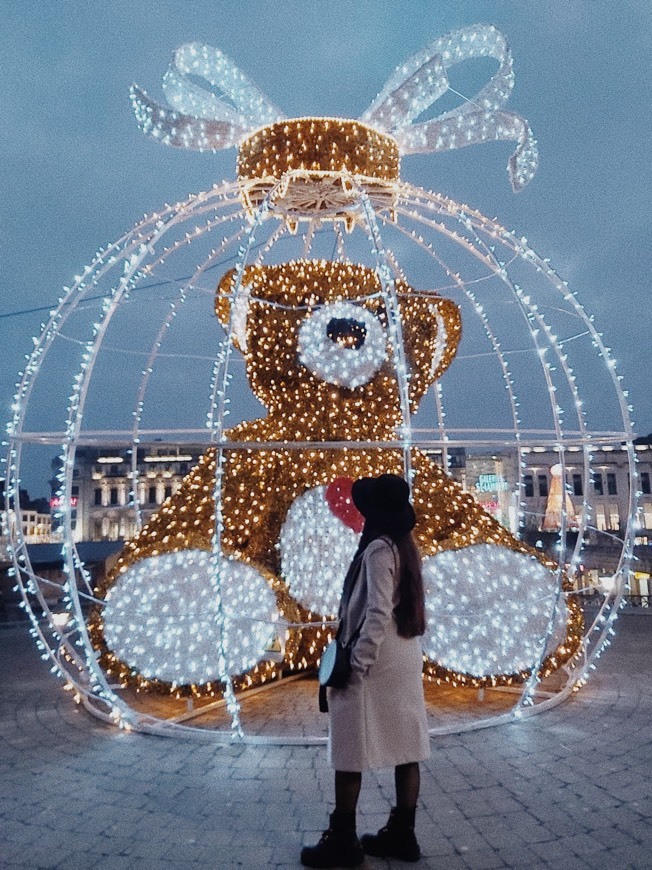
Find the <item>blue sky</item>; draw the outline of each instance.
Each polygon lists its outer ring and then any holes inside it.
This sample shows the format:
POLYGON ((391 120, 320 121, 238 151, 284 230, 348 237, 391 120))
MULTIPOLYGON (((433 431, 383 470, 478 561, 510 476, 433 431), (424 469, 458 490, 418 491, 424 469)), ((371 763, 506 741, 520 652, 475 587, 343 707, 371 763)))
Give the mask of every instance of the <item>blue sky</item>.
MULTIPOLYGON (((133 80, 160 98, 160 80, 175 47, 188 40, 220 46, 288 116, 322 114, 357 117, 364 111, 395 66, 434 37, 469 23, 492 22, 507 35, 515 57, 516 87, 509 106, 529 119, 539 143, 541 162, 537 176, 521 194, 513 195, 504 173, 510 145, 489 145, 440 156, 416 156, 403 160, 403 177, 467 203, 526 236, 534 248, 553 263, 597 322, 613 352, 630 393, 637 433, 652 431, 652 401, 650 395, 650 262, 652 135, 652 5, 646 0, 477 0, 400 0, 245 0, 104 2, 24 0, 4 6, 5 39, 1 50, 2 90, 0 237, 0 418, 7 419, 16 374, 43 317, 38 313, 12 314, 52 303, 98 247, 116 239, 145 213, 234 175, 235 151, 206 155, 164 148, 141 136, 129 108, 128 89, 133 80)), ((28 483, 35 494, 45 493, 36 474, 28 483)))

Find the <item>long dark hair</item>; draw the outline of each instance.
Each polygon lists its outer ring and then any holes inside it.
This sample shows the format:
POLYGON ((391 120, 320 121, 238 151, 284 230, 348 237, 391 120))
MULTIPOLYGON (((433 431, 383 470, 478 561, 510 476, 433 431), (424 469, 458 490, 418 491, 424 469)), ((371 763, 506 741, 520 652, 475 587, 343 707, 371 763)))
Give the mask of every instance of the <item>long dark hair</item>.
POLYGON ((398 589, 398 601, 393 611, 398 633, 400 637, 409 638, 423 635, 426 629, 425 596, 421 565, 421 554, 412 532, 397 532, 387 527, 385 523, 381 525, 366 521, 356 555, 360 555, 372 540, 381 537, 388 537, 393 541, 399 551, 400 573, 398 589))
POLYGON ((413 533, 409 532, 395 542, 399 551, 400 569, 400 576, 398 594, 399 600, 393 611, 399 636, 406 638, 424 635, 426 627, 425 600, 424 587, 421 566, 421 556, 413 533))

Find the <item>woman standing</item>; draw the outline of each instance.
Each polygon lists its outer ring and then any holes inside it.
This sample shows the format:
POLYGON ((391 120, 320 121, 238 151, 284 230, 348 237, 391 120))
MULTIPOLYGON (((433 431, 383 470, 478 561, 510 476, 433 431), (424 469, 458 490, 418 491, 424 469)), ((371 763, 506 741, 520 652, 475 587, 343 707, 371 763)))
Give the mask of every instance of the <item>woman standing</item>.
POLYGON ((328 688, 329 727, 329 759, 335 770, 335 810, 330 817, 330 824, 317 845, 302 849, 301 862, 310 868, 353 867, 363 862, 365 854, 417 862, 421 854, 414 832, 415 814, 420 782, 419 762, 431 756, 422 679, 423 660, 420 638, 425 629, 425 607, 420 555, 412 533, 416 518, 409 500, 409 488, 404 478, 386 473, 376 478, 363 478, 353 483, 352 500, 366 520, 358 549, 346 577, 339 611, 341 640, 345 645, 353 639, 351 658, 352 674, 344 689, 328 688), (366 834, 358 841, 355 817, 363 770, 395 768, 396 802, 386 825, 374 835, 366 834))

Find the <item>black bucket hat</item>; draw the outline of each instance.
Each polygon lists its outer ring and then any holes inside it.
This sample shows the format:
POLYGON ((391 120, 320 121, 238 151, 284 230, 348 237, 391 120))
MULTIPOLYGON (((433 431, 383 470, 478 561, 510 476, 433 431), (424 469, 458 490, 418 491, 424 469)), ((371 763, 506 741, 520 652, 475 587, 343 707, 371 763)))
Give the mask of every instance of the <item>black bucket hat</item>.
POLYGON ((404 534, 412 530, 416 523, 415 512, 409 500, 409 487, 404 478, 394 474, 383 474, 377 477, 363 477, 354 482, 352 488, 352 499, 356 507, 366 520, 398 534, 404 534))

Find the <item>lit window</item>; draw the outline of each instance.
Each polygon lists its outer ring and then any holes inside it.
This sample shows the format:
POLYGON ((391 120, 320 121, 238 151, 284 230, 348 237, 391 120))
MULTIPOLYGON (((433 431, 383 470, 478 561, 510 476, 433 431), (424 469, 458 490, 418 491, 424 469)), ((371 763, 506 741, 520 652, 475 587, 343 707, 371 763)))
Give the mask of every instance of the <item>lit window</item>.
POLYGON ((644 528, 648 529, 652 529, 652 506, 649 502, 643 505, 643 514, 644 528))
POLYGON ((620 527, 620 521, 619 516, 618 509, 616 505, 611 505, 609 508, 609 528, 612 530, 618 530, 620 527))

